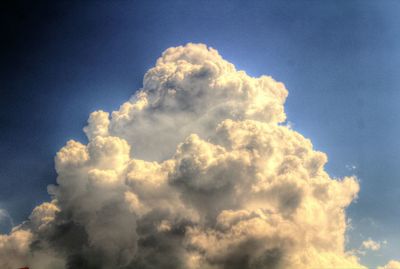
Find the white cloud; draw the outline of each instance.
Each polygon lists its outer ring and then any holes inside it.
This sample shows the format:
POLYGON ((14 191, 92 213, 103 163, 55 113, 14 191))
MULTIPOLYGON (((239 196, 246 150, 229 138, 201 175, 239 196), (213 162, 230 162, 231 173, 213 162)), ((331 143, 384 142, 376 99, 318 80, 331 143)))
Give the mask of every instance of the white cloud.
POLYGON ((277 82, 270 77, 264 76, 257 78, 250 77, 243 71, 237 71, 233 65, 223 59, 215 49, 208 49, 205 45, 189 44, 184 47, 171 48, 165 51, 162 57, 158 59, 156 65, 147 72, 144 78, 143 87, 127 102, 122 105, 118 111, 114 111, 109 122, 105 119, 100 120, 97 112, 93 115, 86 130, 103 130, 109 124, 109 133, 114 136, 123 137, 133 148, 133 156, 141 159, 162 161, 171 157, 180 143, 191 133, 195 133, 205 138, 212 134, 219 123, 226 119, 239 120, 250 119, 274 123, 283 122, 286 118, 283 105, 287 96, 287 91, 282 83, 277 82))
POLYGON ((375 241, 370 238, 369 239, 362 242, 362 248, 374 251, 380 250, 381 248, 381 242, 379 242, 375 241))
POLYGON ((357 166, 353 164, 349 164, 345 165, 346 169, 350 171, 355 171, 357 168, 357 166))
POLYGON ((84 130, 90 140, 87 145, 71 140, 57 154, 55 161, 57 173, 57 185, 48 187, 53 202, 42 204, 33 211, 29 220, 0 238, 0 267, 8 269, 28 264, 40 268, 178 268, 187 269, 258 268, 364 268, 353 254, 345 252, 345 233, 347 228, 345 210, 356 197, 359 189, 356 177, 346 177, 340 180, 332 179, 323 168, 327 160, 326 154, 314 150, 311 141, 281 123, 286 119, 283 107, 287 94, 284 85, 267 76, 252 78, 223 59, 217 51, 200 44, 189 44, 185 46, 168 49, 144 77, 144 86, 127 102, 111 114, 101 111, 92 113, 84 130))
POLYGON ((380 267, 380 266, 376 269, 400 269, 400 261, 392 260, 390 261, 386 264, 387 265, 380 267))
POLYGON ((14 223, 12 218, 8 212, 7 210, 3 209, 0 208, 0 224, 4 224, 12 226, 10 227, 14 226, 14 223))

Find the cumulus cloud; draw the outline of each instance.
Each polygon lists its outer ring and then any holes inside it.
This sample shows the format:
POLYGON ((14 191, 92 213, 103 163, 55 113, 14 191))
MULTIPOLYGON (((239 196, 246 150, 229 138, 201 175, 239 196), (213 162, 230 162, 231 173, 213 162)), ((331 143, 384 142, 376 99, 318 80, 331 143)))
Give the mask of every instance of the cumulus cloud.
POLYGON ((34 209, 29 220, 14 228, 11 234, 0 236, 0 267, 8 269, 28 265, 34 268, 53 269, 100 268, 104 269, 123 268, 147 269, 156 268, 208 269, 351 268, 364 268, 352 254, 345 251, 346 208, 357 196, 359 186, 356 177, 332 179, 323 168, 328 159, 324 153, 314 150, 311 141, 284 124, 285 118, 284 103, 288 93, 283 84, 268 76, 252 77, 222 58, 217 51, 202 44, 190 44, 166 50, 144 77, 143 88, 137 91, 132 98, 111 114, 100 110, 92 113, 84 130, 89 140, 87 145, 71 140, 56 154, 57 185, 47 187, 53 201, 41 205, 34 209))
POLYGON ((400 261, 392 260, 390 261, 385 265, 381 267, 376 268, 378 269, 400 269, 400 261))

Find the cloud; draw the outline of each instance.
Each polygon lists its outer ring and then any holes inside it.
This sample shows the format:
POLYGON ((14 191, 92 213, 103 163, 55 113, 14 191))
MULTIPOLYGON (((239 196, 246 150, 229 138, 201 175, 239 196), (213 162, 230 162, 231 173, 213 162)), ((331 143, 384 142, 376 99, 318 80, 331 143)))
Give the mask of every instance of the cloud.
POLYGON ((350 171, 354 171, 357 170, 357 166, 353 164, 349 164, 345 165, 346 169, 350 171))
MULTIPOLYGON (((362 242, 362 248, 374 251, 376 251, 380 249, 381 249, 381 242, 379 242, 375 241, 370 238, 369 239, 362 242)), ((384 244, 387 242, 385 241, 382 243, 384 244)))
POLYGON ((392 261, 389 261, 386 265, 381 267, 380 266, 376 269, 400 269, 400 261, 390 260, 392 261))
POLYGON ((368 238, 368 240, 363 241, 359 247, 360 248, 351 250, 352 253, 359 256, 365 256, 368 252, 369 251, 374 251, 374 252, 378 251, 384 246, 388 243, 387 242, 386 240, 382 241, 375 241, 370 238, 368 238))
POLYGON ((316 268, 364 268, 352 254, 345 251, 346 208, 357 196, 359 186, 356 177, 346 177, 339 180, 331 178, 323 168, 328 159, 324 153, 314 150, 311 142, 285 124, 284 103, 288 93, 283 84, 267 76, 255 78, 235 69, 234 65, 225 60, 213 49, 201 44, 190 44, 166 50, 144 77, 143 88, 137 91, 132 98, 111 114, 100 110, 92 113, 84 130, 89 140, 87 145, 71 140, 56 154, 57 185, 47 187, 52 200, 35 208, 27 221, 14 228, 11 233, 0 237, 0 267, 8 269, 28 265, 34 268, 102 268, 106 269, 121 268, 243 269, 316 268))
POLYGON ((0 208, 0 227, 4 225, 8 227, 13 226, 14 226, 14 222, 12 218, 9 214, 7 210, 3 209, 0 208))

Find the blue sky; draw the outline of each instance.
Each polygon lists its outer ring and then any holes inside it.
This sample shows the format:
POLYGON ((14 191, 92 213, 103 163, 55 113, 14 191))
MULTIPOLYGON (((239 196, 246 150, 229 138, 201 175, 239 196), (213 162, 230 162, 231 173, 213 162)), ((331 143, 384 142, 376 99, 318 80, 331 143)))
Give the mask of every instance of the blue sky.
MULTIPOLYGON (((400 66, 400 1, 344 1, 134 1, 69 3, 17 4, 4 8, 2 30, 7 41, 2 45, 3 59, 1 76, 0 125, 0 208, 7 210, 16 224, 24 220, 35 205, 49 199, 45 186, 55 182, 53 157, 59 148, 69 139, 85 140, 82 129, 90 112, 97 109, 114 110, 141 86, 143 75, 166 48, 191 42, 200 42, 216 48, 224 58, 254 76, 267 74, 284 83, 289 90, 286 111, 293 128, 312 140, 316 149, 326 152, 329 158, 327 169, 333 176, 357 175, 362 183, 359 198, 348 210, 353 229, 349 231, 348 248, 356 248, 369 237, 377 241, 388 241, 378 252, 368 252, 361 260, 371 267, 391 259, 400 259, 400 232, 398 228, 400 220, 400 107, 400 78, 397 74, 400 66)), ((0 225, 2 231, 8 231, 10 220, 3 220, 0 225)))

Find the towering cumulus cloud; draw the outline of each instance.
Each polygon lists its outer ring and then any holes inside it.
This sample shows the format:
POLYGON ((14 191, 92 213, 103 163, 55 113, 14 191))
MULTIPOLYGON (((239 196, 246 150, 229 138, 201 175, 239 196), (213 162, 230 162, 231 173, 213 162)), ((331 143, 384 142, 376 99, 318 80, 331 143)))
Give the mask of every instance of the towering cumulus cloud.
POLYGON ((222 58, 217 51, 199 43, 167 49, 144 77, 143 87, 117 111, 110 113, 98 111, 92 113, 84 130, 89 140, 87 145, 70 140, 56 155, 57 185, 47 188, 53 200, 36 207, 27 221, 14 228, 11 234, 0 236, 0 268, 13 269, 27 265, 34 269, 88 268, 107 269, 123 268, 146 269, 192 269, 363 268, 355 257, 345 252, 346 208, 358 194, 359 186, 355 178, 332 179, 323 169, 327 159, 326 154, 314 150, 310 141, 283 124, 286 118, 283 106, 288 93, 284 85, 267 76, 251 77, 222 58))

